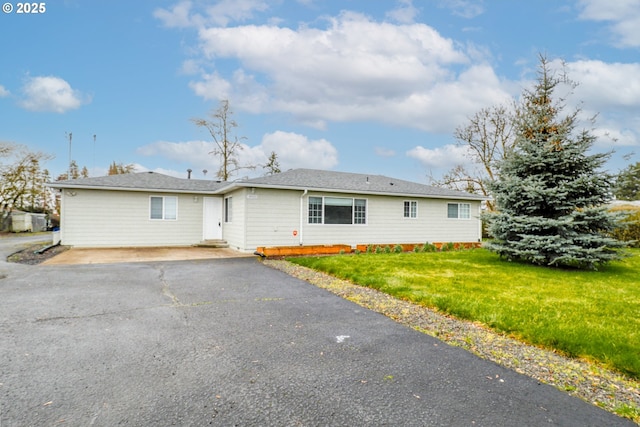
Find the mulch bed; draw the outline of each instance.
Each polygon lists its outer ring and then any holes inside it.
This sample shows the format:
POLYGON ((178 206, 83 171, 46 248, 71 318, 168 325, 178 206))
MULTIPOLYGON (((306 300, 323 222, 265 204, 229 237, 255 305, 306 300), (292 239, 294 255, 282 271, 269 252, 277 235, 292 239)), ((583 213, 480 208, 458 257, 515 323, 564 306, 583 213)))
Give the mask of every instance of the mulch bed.
POLYGON ((327 274, 281 260, 264 259, 264 264, 322 288, 419 331, 434 336, 448 344, 461 347, 481 357, 550 385, 609 411, 633 420, 640 425, 640 382, 605 368, 595 363, 566 357, 556 352, 526 344, 503 334, 491 330, 480 324, 456 319, 428 308, 395 298, 379 291, 336 278, 327 274))
POLYGON ((67 246, 58 245, 51 248, 40 254, 38 251, 49 245, 47 244, 37 244, 8 256, 7 261, 17 263, 31 265, 37 265, 52 257, 69 249, 69 247, 67 246))

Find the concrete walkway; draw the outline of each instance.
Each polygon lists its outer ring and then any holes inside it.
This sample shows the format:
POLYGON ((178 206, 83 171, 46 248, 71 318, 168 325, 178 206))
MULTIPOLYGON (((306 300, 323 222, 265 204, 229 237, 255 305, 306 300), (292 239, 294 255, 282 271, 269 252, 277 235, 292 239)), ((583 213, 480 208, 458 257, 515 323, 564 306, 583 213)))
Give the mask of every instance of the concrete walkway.
POLYGON ((226 248, 173 247, 149 247, 145 248, 72 248, 42 263, 44 265, 100 264, 128 262, 149 262, 231 258, 255 257, 255 255, 241 252, 226 248))

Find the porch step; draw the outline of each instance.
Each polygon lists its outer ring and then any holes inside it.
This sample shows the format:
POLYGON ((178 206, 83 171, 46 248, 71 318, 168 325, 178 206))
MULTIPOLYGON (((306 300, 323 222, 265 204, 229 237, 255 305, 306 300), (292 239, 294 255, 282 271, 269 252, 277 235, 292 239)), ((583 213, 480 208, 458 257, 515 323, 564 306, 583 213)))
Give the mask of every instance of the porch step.
POLYGON ((213 239, 211 240, 204 240, 194 246, 200 247, 215 248, 228 248, 229 246, 227 241, 226 240, 218 239, 213 239))

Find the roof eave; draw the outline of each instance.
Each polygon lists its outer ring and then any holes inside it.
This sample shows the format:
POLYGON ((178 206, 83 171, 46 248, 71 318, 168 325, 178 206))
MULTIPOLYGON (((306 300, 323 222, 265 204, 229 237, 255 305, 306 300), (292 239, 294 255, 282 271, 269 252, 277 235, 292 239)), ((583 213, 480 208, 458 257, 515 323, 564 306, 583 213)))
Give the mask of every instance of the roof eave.
POLYGON ((45 185, 51 188, 64 189, 96 190, 115 191, 145 192, 158 192, 167 193, 190 194, 214 194, 219 190, 199 190, 179 189, 159 188, 129 187, 107 186, 63 184, 47 183, 45 185))
POLYGON ((488 200, 488 198, 480 195, 471 195, 467 196, 463 195, 432 195, 423 193, 393 192, 362 190, 326 188, 295 185, 286 185, 262 184, 246 182, 236 182, 219 190, 215 193, 223 193, 235 189, 236 187, 249 188, 253 187, 258 188, 292 190, 305 191, 303 190, 322 192, 346 194, 355 194, 378 195, 386 196, 407 197, 433 198, 438 199, 461 200, 468 200, 479 201, 488 200))

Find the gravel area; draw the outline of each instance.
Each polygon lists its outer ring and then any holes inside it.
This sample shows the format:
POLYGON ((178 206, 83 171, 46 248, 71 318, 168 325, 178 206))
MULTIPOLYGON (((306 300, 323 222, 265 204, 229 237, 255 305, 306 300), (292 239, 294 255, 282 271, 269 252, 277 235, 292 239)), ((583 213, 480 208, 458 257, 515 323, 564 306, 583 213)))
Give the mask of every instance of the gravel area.
POLYGON ((640 426, 640 382, 626 377, 619 373, 607 369, 595 363, 565 357, 555 352, 526 344, 475 323, 456 319, 433 310, 392 297, 376 290, 357 285, 311 269, 293 264, 283 260, 265 259, 264 264, 306 281, 417 330, 436 337, 446 343, 463 348, 481 357, 550 385, 609 411, 633 420, 640 426))

